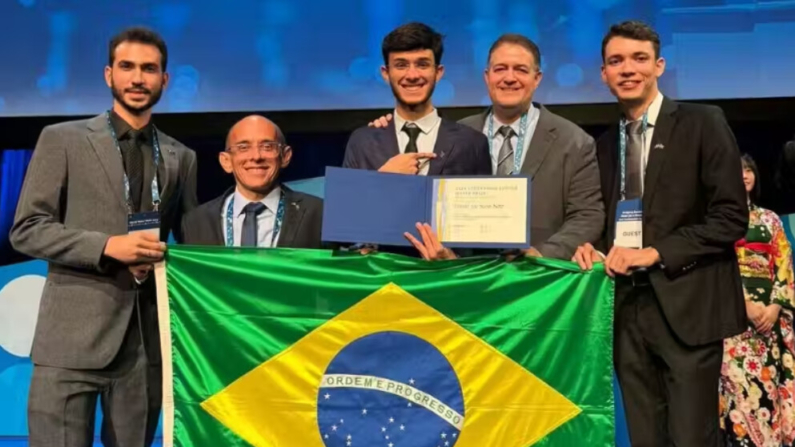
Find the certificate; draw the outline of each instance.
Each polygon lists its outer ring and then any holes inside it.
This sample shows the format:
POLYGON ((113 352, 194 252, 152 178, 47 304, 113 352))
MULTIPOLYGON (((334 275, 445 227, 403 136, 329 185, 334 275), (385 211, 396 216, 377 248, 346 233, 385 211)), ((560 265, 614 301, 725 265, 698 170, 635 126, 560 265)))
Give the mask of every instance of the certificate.
POLYGON ((469 246, 501 246, 507 244, 515 244, 529 247, 529 179, 525 177, 484 177, 479 178, 433 178, 433 214, 431 226, 444 244, 450 246, 465 244, 469 246))
POLYGON ((383 244, 397 246, 411 246, 403 234, 407 232, 419 238, 415 225, 419 223, 430 223, 444 245, 451 248, 464 248, 525 249, 530 247, 530 178, 525 176, 499 177, 495 176, 449 177, 432 177, 382 173, 371 171, 328 167, 326 172, 322 235, 322 240, 326 242, 383 244))

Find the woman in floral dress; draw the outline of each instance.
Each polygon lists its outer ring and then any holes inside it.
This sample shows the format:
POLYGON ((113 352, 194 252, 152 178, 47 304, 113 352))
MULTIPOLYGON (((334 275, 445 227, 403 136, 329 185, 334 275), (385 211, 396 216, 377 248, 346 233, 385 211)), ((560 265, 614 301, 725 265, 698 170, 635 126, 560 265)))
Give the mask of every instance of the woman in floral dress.
POLYGON ((792 446, 795 441, 795 337, 793 333, 793 310, 795 304, 791 247, 788 242, 780 219, 775 213, 757 206, 755 202, 759 195, 758 171, 753 160, 747 154, 743 159, 743 177, 749 200, 750 215, 748 231, 745 238, 737 243, 736 247, 745 293, 747 313, 750 325, 744 333, 726 340, 722 368, 720 403, 721 427, 727 446, 746 446, 769 447, 792 446))

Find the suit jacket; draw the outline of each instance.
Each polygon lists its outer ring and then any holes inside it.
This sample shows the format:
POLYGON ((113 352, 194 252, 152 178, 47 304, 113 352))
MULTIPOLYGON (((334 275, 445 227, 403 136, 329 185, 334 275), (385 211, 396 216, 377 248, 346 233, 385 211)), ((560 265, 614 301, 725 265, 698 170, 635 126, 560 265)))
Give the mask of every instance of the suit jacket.
MULTIPOLYGON (((104 114, 87 120, 67 122, 46 127, 42 131, 26 174, 10 236, 13 247, 21 253, 48 261, 49 269, 42 297, 32 350, 32 359, 36 364, 75 369, 98 369, 107 366, 118 352, 128 326, 136 298, 133 277, 126 266, 102 255, 109 236, 127 234, 127 206, 125 200, 122 159, 115 146, 104 114)), ((172 228, 178 241, 182 239, 178 224, 182 215, 196 206, 196 157, 193 151, 158 130, 162 161, 158 168, 161 193, 161 240, 166 241, 172 228)), ((156 302, 150 300, 140 311, 149 313, 147 321, 157 321, 156 302)), ((155 329, 153 348, 159 350, 155 329)))
MULTIPOLYGON (((713 342, 741 333, 747 325, 741 280, 734 244, 746 234, 749 215, 739 152, 736 141, 720 109, 713 106, 675 102, 665 97, 655 124, 646 171, 643 200, 643 245, 656 248, 662 258, 661 267, 650 269, 650 280, 660 305, 672 329, 684 343, 694 346, 713 342)), ((601 136, 596 146, 608 219, 603 247, 611 249, 615 235, 615 213, 620 194, 619 130, 617 123, 601 136)), ((620 305, 629 290, 626 279, 618 278, 616 286, 616 304, 620 305)))
MULTIPOLYGON (((598 165, 596 159, 594 139, 575 124, 547 110, 543 105, 535 104, 540 110, 540 116, 520 172, 532 178, 531 203, 531 243, 543 256, 567 260, 571 259, 578 246, 588 242, 596 242, 601 236, 604 228, 605 216, 600 187, 598 165)), ((464 118, 460 122, 482 133, 491 108, 482 113, 464 118)))
MULTIPOLYGON (((321 238, 323 203, 319 198, 292 190, 282 184, 285 197, 285 210, 281 230, 277 242, 277 247, 303 248, 316 249, 322 248, 321 238)), ((219 197, 198 207, 186 215, 182 222, 182 229, 185 244, 194 245, 225 245, 225 236, 223 232, 223 221, 225 211, 223 207, 225 199, 235 190, 233 186, 219 197)))
MULTIPOLYGON (((487 139, 482 134, 460 124, 442 118, 434 150, 437 157, 430 161, 428 175, 491 175, 491 163, 487 139)), ((386 128, 363 127, 355 130, 349 139, 344 158, 343 167, 371 170, 377 170, 393 156, 400 154, 394 122, 390 121, 386 128)))

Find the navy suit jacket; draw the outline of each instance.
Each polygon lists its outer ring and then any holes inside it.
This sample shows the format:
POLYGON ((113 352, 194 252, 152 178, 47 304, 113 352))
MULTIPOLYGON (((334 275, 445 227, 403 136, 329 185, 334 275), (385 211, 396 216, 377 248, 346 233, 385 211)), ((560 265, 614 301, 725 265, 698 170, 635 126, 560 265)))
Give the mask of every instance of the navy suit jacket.
MULTIPOLYGON (((442 118, 434 148, 435 158, 430 161, 428 175, 436 176, 473 175, 492 175, 490 152, 487 139, 482 133, 467 126, 442 118)), ((400 154, 394 122, 390 121, 386 128, 363 127, 355 130, 349 139, 344 157, 343 168, 377 170, 394 156, 400 154)))

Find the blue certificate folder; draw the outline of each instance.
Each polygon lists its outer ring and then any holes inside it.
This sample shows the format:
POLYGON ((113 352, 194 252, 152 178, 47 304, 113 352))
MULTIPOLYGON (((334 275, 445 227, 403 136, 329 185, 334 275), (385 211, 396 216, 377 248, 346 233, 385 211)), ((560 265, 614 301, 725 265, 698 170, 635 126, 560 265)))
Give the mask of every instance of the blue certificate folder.
MULTIPOLYGON (((417 222, 432 224, 434 216, 433 209, 435 194, 433 181, 436 177, 382 173, 363 170, 326 167, 322 229, 322 240, 326 242, 351 243, 365 243, 398 246, 412 246, 403 234, 408 231, 421 241, 415 226, 417 222)), ((530 247, 529 223, 526 240, 522 243, 459 243, 445 242, 445 246, 452 248, 486 248, 505 249, 530 247)), ((530 193, 528 180, 528 223, 530 193)))

